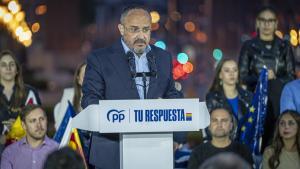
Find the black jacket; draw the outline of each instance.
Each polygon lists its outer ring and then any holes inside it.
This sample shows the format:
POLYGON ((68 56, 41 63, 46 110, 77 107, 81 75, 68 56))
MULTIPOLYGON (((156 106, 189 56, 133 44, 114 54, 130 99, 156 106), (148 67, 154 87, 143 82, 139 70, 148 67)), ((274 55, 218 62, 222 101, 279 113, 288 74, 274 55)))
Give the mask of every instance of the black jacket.
MULTIPOLYGON (((223 90, 221 91, 213 91, 209 92, 206 96, 206 104, 209 111, 214 110, 212 109, 223 107, 228 109, 231 110, 232 113, 233 111, 225 95, 223 90)), ((238 116, 241 117, 248 112, 247 111, 251 103, 252 97, 253 96, 252 93, 239 87, 238 86, 238 91, 239 109, 239 114, 240 112, 242 116, 238 116)))
POLYGON ((239 70, 241 82, 247 86, 249 90, 253 91, 257 82, 260 70, 265 66, 269 69, 273 70, 277 78, 284 84, 294 79, 295 73, 295 68, 294 57, 292 49, 288 42, 282 40, 275 36, 275 38, 273 41, 271 50, 266 48, 264 42, 257 37, 253 39, 249 40, 244 43, 240 53, 239 62, 239 70))
MULTIPOLYGON (((11 118, 17 118, 20 112, 20 109, 25 106, 25 103, 29 93, 31 91, 33 92, 35 97, 38 104, 41 105, 41 102, 37 90, 32 87, 28 85, 25 85, 25 95, 26 97, 22 100, 21 105, 21 107, 17 110, 13 110, 12 107, 13 106, 15 101, 12 99, 14 98, 16 94, 15 91, 15 87, 13 88, 13 92, 10 100, 9 101, 3 93, 4 88, 0 83, 0 122, 7 120, 8 120, 11 118)), ((0 130, 1 134, 3 129, 3 125, 1 122, 0 126, 0 130)))
MULTIPOLYGON (((214 109, 217 108, 225 108, 229 110, 233 113, 233 110, 226 97, 223 90, 221 91, 213 91, 209 92, 206 96, 206 104, 209 111, 209 112, 214 109)), ((251 103, 253 95, 252 93, 239 87, 238 88, 238 104, 239 108, 238 113, 238 119, 236 119, 238 124, 244 124, 245 120, 244 116, 248 111, 248 110, 251 105, 251 103)), ((237 130, 233 133, 232 138, 233 139, 238 140, 239 138, 240 132, 241 131, 237 130)), ((210 132, 207 128, 205 131, 207 135, 205 139, 210 140, 211 138, 210 132)), ((235 129, 238 129, 238 126, 235 126, 235 129)))

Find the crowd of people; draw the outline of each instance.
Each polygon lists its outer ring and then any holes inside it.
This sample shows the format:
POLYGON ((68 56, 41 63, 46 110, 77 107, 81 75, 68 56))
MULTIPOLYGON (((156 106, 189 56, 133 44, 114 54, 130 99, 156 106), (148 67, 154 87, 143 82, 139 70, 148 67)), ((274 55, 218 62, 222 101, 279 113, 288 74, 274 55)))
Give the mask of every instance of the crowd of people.
MULTIPOLYGON (((239 126, 245 123, 245 116, 249 111, 260 72, 264 67, 268 73, 268 102, 261 148, 262 159, 260 163, 263 169, 279 169, 283 168, 296 169, 300 168, 300 80, 295 80, 295 66, 292 48, 287 41, 282 40, 275 35, 278 23, 275 10, 268 6, 260 9, 256 18, 256 25, 257 37, 247 41, 243 45, 237 62, 233 59, 225 58, 220 61, 216 67, 214 80, 206 96, 206 102, 210 115, 210 125, 201 132, 203 139, 185 141, 175 144, 184 146, 189 157, 181 168, 195 169, 202 168, 221 168, 227 166, 231 168, 257 168, 250 149, 239 140, 240 133, 239 126), (213 164, 212 161, 217 159, 218 163, 213 164)), ((121 35, 120 39, 111 46, 91 52, 86 62, 78 66, 74 78, 74 87, 65 89, 62 99, 54 108, 55 129, 61 124, 69 100, 77 113, 92 104, 98 104, 100 100, 143 99, 160 99, 183 98, 183 93, 175 88, 172 72, 172 57, 168 52, 157 47, 149 44, 151 37, 151 17, 148 11, 140 6, 131 6, 124 9, 121 15, 118 27, 121 35), (143 72, 149 72, 149 77, 141 77, 136 75, 143 72)), ((47 136, 47 116, 41 105, 37 90, 23 82, 21 65, 12 53, 4 50, 0 55, 0 92, 1 169, 42 169, 75 167, 82 169, 88 167, 82 163, 87 160, 89 168, 116 169, 120 168, 119 149, 119 136, 115 134, 102 134, 94 132, 82 131, 82 139, 85 150, 85 160, 68 148, 58 149, 58 143, 47 136), (26 134, 24 137, 8 143, 5 136, 19 116, 26 134), (76 162, 75 166, 70 160, 76 162)), ((182 147, 175 146, 175 157, 182 147)))

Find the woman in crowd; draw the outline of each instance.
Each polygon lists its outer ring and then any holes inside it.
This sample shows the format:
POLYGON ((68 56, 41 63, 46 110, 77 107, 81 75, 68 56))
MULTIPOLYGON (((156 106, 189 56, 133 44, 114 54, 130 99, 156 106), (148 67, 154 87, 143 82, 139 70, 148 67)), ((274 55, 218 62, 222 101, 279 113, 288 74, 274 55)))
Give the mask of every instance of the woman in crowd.
POLYGON ((60 123, 64 116, 68 106, 68 102, 69 100, 72 104, 76 112, 77 113, 78 113, 82 110, 80 102, 81 102, 82 92, 81 90, 84 76, 85 72, 86 65, 85 63, 81 63, 77 68, 75 72, 74 79, 73 84, 74 82, 74 88, 68 88, 64 89, 64 92, 61 101, 55 106, 54 110, 55 126, 57 130, 60 124, 60 123))
MULTIPOLYGON (((74 83, 74 88, 69 88, 65 89, 61 100, 55 107, 54 110, 55 126, 57 130, 67 110, 68 105, 68 101, 72 103, 73 106, 76 113, 78 113, 82 110, 81 106, 82 90, 82 85, 84 77, 86 67, 86 63, 81 63, 77 68, 75 72, 73 83, 74 83)), ((79 130, 84 151, 85 156, 88 162, 88 158, 90 139, 90 133, 89 131, 79 130)))
POLYGON ((239 84, 238 77, 239 72, 237 64, 234 60, 230 59, 223 59, 218 65, 216 69, 216 74, 212 85, 209 92, 206 96, 206 102, 209 112, 213 109, 218 107, 222 107, 226 108, 232 112, 233 112, 235 118, 238 123, 238 125, 244 123, 242 122, 243 118, 242 117, 246 114, 250 105, 252 97, 252 93, 248 91, 241 88, 239 84))
POLYGON ((298 112, 291 110, 287 110, 279 116, 276 124, 274 137, 272 145, 266 148, 263 155, 263 169, 300 169, 300 116, 298 112))
POLYGON ((259 74, 262 68, 265 67, 268 69, 268 102, 267 115, 265 125, 265 130, 263 138, 263 149, 270 143, 270 139, 274 130, 272 127, 279 114, 280 108, 280 97, 283 86, 288 82, 294 79, 295 71, 294 57, 292 49, 288 41, 285 41, 279 38, 275 35, 275 31, 277 30, 278 22, 276 13, 274 9, 268 6, 265 6, 258 11, 256 18, 256 25, 257 37, 247 41, 243 45, 240 54, 239 63, 240 77, 241 83, 247 87, 247 89, 253 92, 258 80, 259 74))
POLYGON ((5 50, 0 53, 0 117, 1 123, 0 127, 1 137, 1 144, 4 144, 5 140, 4 133, 9 130, 11 126, 19 114, 22 108, 23 107, 28 104, 41 104, 37 91, 33 88, 28 85, 24 84, 22 74, 22 69, 20 64, 12 52, 5 50))

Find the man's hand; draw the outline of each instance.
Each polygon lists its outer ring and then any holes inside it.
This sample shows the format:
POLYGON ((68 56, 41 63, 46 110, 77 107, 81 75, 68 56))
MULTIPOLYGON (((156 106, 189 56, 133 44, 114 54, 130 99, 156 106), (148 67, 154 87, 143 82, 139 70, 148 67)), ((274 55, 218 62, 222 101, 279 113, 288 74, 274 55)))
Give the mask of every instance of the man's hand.
POLYGON ((276 79, 276 76, 273 70, 272 69, 268 69, 268 80, 276 79))
POLYGON ((6 121, 2 121, 2 124, 6 126, 8 126, 6 127, 10 130, 12 126, 15 121, 15 119, 11 119, 13 118, 10 119, 6 121))

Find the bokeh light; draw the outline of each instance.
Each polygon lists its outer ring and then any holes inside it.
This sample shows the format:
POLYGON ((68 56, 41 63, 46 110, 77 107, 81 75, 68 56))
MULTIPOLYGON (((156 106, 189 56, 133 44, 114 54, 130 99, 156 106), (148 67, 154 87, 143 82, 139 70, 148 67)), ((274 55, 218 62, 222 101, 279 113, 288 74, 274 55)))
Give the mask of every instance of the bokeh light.
POLYGON ((152 23, 158 23, 160 19, 160 16, 158 12, 156 11, 151 11, 150 14, 151 15, 152 23))
POLYGON ((188 55, 185 53, 179 53, 177 56, 177 61, 182 64, 183 64, 187 63, 188 59, 188 55))
POLYGON ((38 32, 40 28, 40 24, 37 22, 35 23, 31 26, 32 33, 33 32, 35 33, 38 32))
POLYGON ((194 32, 196 28, 195 24, 193 22, 189 21, 185 23, 184 26, 186 31, 189 32, 194 32))
POLYGON ((21 9, 19 4, 15 1, 10 1, 8 4, 8 9, 12 12, 10 13, 15 14, 21 10, 19 9, 21 9))
POLYGON ((217 48, 213 50, 213 56, 216 61, 220 61, 222 59, 223 55, 222 51, 220 51, 222 50, 217 48))
POLYGON ((193 67, 192 63, 188 62, 187 63, 183 65, 183 71, 187 73, 191 73, 193 71, 193 67))
POLYGON ((152 23, 151 26, 151 30, 154 31, 158 30, 160 26, 159 27, 159 23, 152 23))
POLYGON ((170 15, 171 20, 175 21, 175 22, 180 20, 181 18, 181 14, 177 11, 173 11, 170 15))
POLYGON ((173 68, 173 78, 176 80, 183 76, 184 74, 185 76, 185 73, 183 69, 183 65, 181 64, 177 65, 177 66, 173 68))
POLYGON ((291 36, 290 42, 293 46, 297 46, 298 45, 298 41, 297 37, 293 36, 291 36))
POLYGON ((36 15, 42 15, 46 13, 47 11, 47 6, 45 5, 39 5, 36 9, 35 11, 36 15))
POLYGON ((5 15, 4 13, 3 21, 6 23, 10 22, 13 18, 13 17, 10 13, 6 13, 5 15))
POLYGON ((296 30, 292 29, 290 31, 290 36, 292 37, 294 37, 292 36, 297 37, 297 33, 296 30))
POLYGON ((200 31, 196 33, 195 36, 196 40, 202 43, 208 42, 207 41, 207 37, 206 33, 200 31))
POLYGON ((157 41, 157 43, 156 41, 154 45, 160 48, 165 50, 166 49, 166 45, 165 42, 161 41, 157 41))
POLYGON ((192 61, 196 59, 196 50, 194 46, 192 45, 185 45, 183 48, 183 52, 184 52, 188 55, 190 60, 192 60, 192 61))

